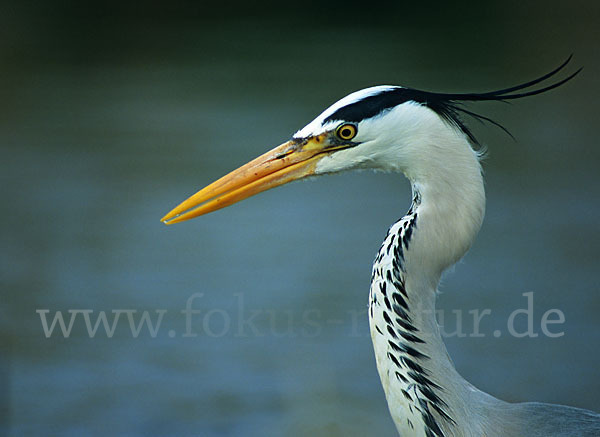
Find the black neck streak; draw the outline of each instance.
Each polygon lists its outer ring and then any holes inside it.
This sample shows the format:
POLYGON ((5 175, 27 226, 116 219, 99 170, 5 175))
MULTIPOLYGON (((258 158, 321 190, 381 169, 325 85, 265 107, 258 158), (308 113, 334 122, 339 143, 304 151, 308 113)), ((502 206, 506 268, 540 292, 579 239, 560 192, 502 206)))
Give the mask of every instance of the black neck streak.
MULTIPOLYGON (((418 327, 414 323, 411 313, 410 293, 406 289, 405 255, 409 249, 412 237, 418 226, 418 207, 420 203, 420 194, 415 190, 412 205, 408 213, 391 227, 379 251, 374 264, 369 306, 370 316, 375 325, 376 334, 387 339, 388 349, 387 356, 390 372, 390 379, 395 378, 410 409, 420 413, 426 437, 445 437, 440 425, 440 421, 445 421, 452 425, 456 424, 448 413, 448 405, 442 398, 444 390, 434 379, 427 367, 430 357, 422 350, 425 342, 418 327)), ((420 424, 415 424, 407 417, 407 425, 412 429, 420 424)))

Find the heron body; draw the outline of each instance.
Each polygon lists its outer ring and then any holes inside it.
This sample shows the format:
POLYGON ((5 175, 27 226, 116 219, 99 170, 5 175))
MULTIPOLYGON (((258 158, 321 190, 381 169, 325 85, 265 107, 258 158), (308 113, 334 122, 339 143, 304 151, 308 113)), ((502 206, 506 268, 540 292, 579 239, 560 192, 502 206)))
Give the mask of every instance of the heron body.
POLYGON ((482 223, 485 206, 484 184, 474 137, 458 116, 460 112, 489 121, 460 107, 461 101, 507 100, 545 92, 571 79, 574 74, 552 85, 532 91, 522 91, 556 74, 568 61, 547 75, 525 84, 489 93, 475 94, 439 94, 392 86, 372 87, 349 95, 330 107, 286 142, 203 189, 178 206, 162 219, 167 224, 175 223, 222 208, 257 193, 297 179, 351 169, 366 168, 403 173, 412 184, 413 200, 409 212, 390 228, 375 259, 369 296, 369 322, 378 370, 392 417, 400 435, 421 437, 480 436, 516 437, 543 436, 600 436, 600 414, 575 408, 537 403, 507 403, 477 389, 458 374, 446 350, 435 315, 436 290, 443 272, 461 258, 470 247, 482 223))

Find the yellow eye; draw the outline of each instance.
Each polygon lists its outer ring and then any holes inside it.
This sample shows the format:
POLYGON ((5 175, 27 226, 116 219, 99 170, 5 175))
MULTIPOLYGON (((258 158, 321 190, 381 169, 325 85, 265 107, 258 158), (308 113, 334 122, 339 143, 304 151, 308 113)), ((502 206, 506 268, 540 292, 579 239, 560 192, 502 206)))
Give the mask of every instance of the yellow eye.
POLYGON ((339 126, 336 130, 336 134, 338 138, 345 141, 350 140, 356 136, 357 132, 357 128, 354 124, 350 124, 346 123, 348 124, 343 124, 339 126))

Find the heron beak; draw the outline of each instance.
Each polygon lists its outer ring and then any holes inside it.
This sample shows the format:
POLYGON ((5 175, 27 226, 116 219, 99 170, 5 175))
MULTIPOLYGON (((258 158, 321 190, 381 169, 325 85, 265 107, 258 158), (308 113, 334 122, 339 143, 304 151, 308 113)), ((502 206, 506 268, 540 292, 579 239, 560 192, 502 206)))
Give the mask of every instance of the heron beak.
POLYGON ((191 219, 225 207, 261 192, 314 174, 317 162, 328 154, 343 147, 337 146, 331 146, 326 139, 326 133, 306 140, 291 140, 271 150, 221 178, 194 194, 163 217, 161 221, 168 225, 191 219))

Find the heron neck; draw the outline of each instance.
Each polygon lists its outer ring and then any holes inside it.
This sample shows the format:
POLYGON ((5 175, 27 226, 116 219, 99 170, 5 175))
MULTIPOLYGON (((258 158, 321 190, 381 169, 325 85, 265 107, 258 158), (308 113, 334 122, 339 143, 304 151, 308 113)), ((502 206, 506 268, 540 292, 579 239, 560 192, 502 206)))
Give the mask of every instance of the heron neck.
POLYGON ((481 171, 477 157, 468 144, 464 145, 469 148, 462 150, 458 160, 441 160, 428 164, 427 170, 408 175, 413 187, 413 204, 407 215, 391 227, 375 262, 371 289, 370 310, 371 330, 379 371, 392 415, 400 433, 412 435, 418 427, 422 432, 415 435, 454 435, 454 430, 476 403, 470 401, 477 391, 457 373, 445 347, 435 315, 436 291, 442 272, 456 262, 466 253, 480 227, 483 217, 485 198, 481 171), (437 427, 446 434, 436 433, 437 427))

